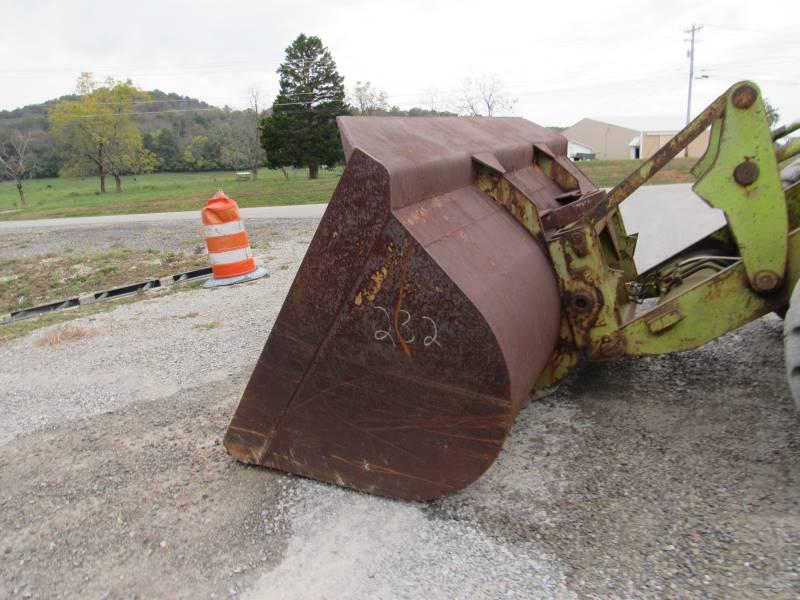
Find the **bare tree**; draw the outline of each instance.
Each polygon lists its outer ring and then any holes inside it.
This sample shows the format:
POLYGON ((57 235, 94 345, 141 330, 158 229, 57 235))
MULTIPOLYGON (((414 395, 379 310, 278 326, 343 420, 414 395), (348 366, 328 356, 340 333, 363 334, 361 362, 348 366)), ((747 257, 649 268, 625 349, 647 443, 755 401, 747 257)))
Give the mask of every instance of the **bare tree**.
POLYGON ((253 86, 248 93, 249 109, 231 114, 225 131, 219 133, 222 163, 235 169, 248 169, 253 180, 257 180, 259 167, 265 162, 265 152, 261 143, 261 130, 263 117, 260 91, 253 86))
POLYGON ((27 206, 24 194, 23 185, 24 179, 31 176, 36 168, 30 148, 30 143, 32 136, 30 132, 23 134, 18 130, 6 140, 0 144, 0 175, 13 180, 18 190, 21 206, 27 206))
POLYGON ((369 81, 363 83, 359 81, 355 85, 352 96, 352 100, 361 116, 372 116, 388 112, 387 95, 385 91, 373 88, 369 81))
POLYGON ((261 144, 261 132, 262 110, 261 92, 258 87, 252 86, 249 91, 249 106, 252 113, 252 135, 247 137, 245 141, 247 147, 246 151, 251 163, 250 167, 253 180, 257 180, 259 167, 263 162, 265 158, 265 153, 261 144))
POLYGON ((459 108, 460 112, 473 116, 495 116, 499 113, 510 110, 516 102, 505 93, 502 82, 496 75, 488 76, 484 75, 477 79, 467 77, 462 83, 462 97, 463 103, 459 108))

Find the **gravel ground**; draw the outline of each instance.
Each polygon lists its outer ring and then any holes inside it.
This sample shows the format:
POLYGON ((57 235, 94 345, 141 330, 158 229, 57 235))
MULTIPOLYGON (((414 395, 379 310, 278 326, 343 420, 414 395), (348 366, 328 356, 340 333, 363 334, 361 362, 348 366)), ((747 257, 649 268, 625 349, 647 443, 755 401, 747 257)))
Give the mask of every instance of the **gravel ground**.
MULTIPOLYGON (((219 443, 316 225, 314 221, 247 221, 257 256, 270 268, 271 277, 244 285, 159 296, 71 322, 97 335, 41 346, 52 327, 0 345, 0 532, 0 597, 79 597, 418 598, 800 597, 800 428, 783 378, 781 320, 769 316, 692 353, 591 365, 574 374, 557 392, 523 410, 498 461, 483 478, 462 493, 430 504, 405 503, 373 497, 267 470, 243 466, 229 459, 219 443)), ((142 224, 114 228, 2 233, 0 249, 37 254, 60 251, 78 236, 95 250, 118 243, 177 250, 196 242, 197 229, 190 223, 142 224)))
MULTIPOLYGON (((152 249, 171 252, 193 252, 198 248, 203 252, 204 246, 202 227, 198 214, 197 221, 189 220, 119 224, 111 226, 87 226, 71 228, 38 228, 1 230, 0 235, 0 254, 5 258, 24 258, 68 251, 101 252, 122 245, 137 249, 152 249)), ((281 243, 289 239, 310 241, 314 228, 307 219, 283 219, 279 220, 251 219, 245 224, 255 250, 262 250, 274 242, 281 243)))

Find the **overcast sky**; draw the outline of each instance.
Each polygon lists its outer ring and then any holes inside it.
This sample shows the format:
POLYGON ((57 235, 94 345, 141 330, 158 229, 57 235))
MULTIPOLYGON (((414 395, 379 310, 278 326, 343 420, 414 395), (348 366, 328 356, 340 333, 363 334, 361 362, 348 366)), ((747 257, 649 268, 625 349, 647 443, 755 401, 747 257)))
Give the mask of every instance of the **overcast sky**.
POLYGON ((459 104, 459 89, 464 77, 497 76, 515 103, 512 113, 546 125, 570 125, 584 116, 677 115, 685 114, 688 76, 686 30, 692 23, 703 24, 696 52, 696 71, 710 77, 695 81, 694 115, 735 81, 746 78, 755 80, 786 121, 800 118, 800 5, 794 0, 747 0, 573 1, 410 1, 348 0, 173 1, 3 0, 3 31, 0 40, 0 109, 11 109, 72 92, 79 72, 92 71, 98 77, 131 78, 137 86, 192 96, 219 106, 245 107, 248 88, 258 86, 270 101, 277 91, 276 71, 286 48, 300 32, 319 36, 330 50, 349 91, 356 81, 368 81, 388 93, 390 103, 405 108, 430 105, 429 90, 435 89, 437 109, 453 108, 459 104))

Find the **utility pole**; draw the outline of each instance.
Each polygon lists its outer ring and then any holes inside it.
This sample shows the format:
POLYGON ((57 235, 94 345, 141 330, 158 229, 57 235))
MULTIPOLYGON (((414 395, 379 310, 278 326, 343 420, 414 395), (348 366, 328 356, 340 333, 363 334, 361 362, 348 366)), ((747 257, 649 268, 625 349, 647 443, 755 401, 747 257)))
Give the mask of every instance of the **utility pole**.
MULTIPOLYGON (((695 39, 695 35, 697 31, 701 30, 704 26, 692 24, 691 28, 689 30, 685 30, 685 33, 690 34, 690 47, 688 51, 688 55, 690 63, 689 72, 689 78, 688 95, 686 117, 686 126, 691 122, 691 110, 692 88, 694 76, 694 61, 695 39)), ((688 145, 684 153, 684 157, 688 157, 688 145)))

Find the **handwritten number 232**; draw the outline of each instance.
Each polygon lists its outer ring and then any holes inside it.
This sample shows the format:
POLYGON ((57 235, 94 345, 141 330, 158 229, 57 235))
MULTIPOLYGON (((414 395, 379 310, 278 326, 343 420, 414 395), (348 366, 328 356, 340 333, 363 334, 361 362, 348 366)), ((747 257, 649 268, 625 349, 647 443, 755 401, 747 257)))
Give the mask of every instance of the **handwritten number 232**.
MULTIPOLYGON (((397 325, 398 333, 404 344, 411 344, 417 339, 415 334, 410 325, 413 316, 406 310, 399 310, 400 318, 397 325)), ((394 347, 395 341, 392 331, 393 324, 391 316, 387 308, 376 306, 372 308, 380 311, 385 315, 387 323, 387 329, 377 329, 374 333, 374 339, 381 341, 388 339, 394 347)), ((438 334, 436 322, 432 318, 422 315, 421 320, 427 324, 432 335, 426 335, 422 338, 424 347, 428 347, 434 344, 440 347, 442 347, 437 338, 438 334)))

